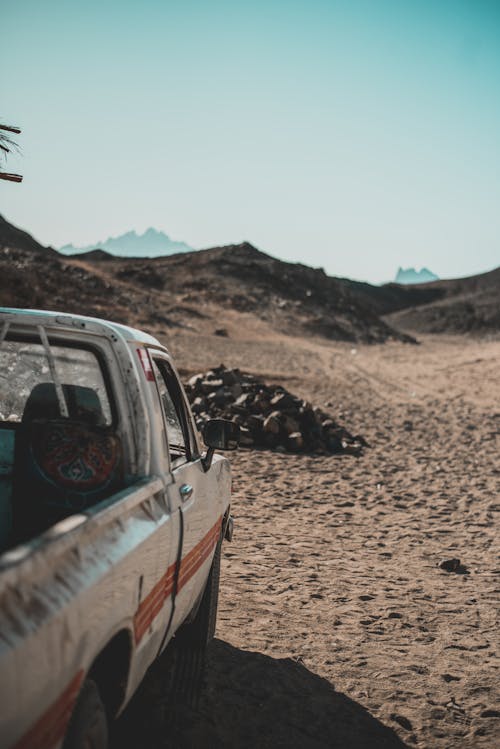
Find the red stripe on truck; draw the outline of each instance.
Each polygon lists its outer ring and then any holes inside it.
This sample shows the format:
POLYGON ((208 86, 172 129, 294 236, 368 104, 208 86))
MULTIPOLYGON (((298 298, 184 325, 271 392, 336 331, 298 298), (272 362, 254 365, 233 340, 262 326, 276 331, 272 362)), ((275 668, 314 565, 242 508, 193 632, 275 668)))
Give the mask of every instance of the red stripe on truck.
POLYGON ((172 593, 173 587, 175 568, 175 563, 168 568, 166 572, 140 604, 134 616, 134 634, 136 645, 141 640, 153 620, 160 611, 164 603, 172 593))
MULTIPOLYGON (((153 621, 160 612, 165 602, 173 592, 175 564, 172 564, 140 604, 134 616, 134 638, 137 645, 149 628, 153 621)), ((179 571, 177 593, 184 587, 211 554, 219 538, 221 526, 221 517, 196 546, 181 560, 179 571)))
POLYGON ((65 734, 84 676, 82 669, 71 681, 57 699, 42 715, 37 721, 11 749, 51 749, 65 734))
POLYGON ((220 534, 220 523, 216 524, 209 533, 186 557, 182 559, 180 567, 178 589, 180 590, 198 570, 204 562, 211 554, 220 534))
MULTIPOLYGON (((62 739, 66 731, 84 676, 84 671, 80 670, 56 700, 11 749, 50 749, 62 739)), ((134 616, 134 633, 136 645, 138 644, 172 592, 175 578, 175 564, 172 564, 140 604, 134 616)), ((180 562, 177 593, 185 586, 211 554, 220 536, 221 517, 201 540, 180 562)))

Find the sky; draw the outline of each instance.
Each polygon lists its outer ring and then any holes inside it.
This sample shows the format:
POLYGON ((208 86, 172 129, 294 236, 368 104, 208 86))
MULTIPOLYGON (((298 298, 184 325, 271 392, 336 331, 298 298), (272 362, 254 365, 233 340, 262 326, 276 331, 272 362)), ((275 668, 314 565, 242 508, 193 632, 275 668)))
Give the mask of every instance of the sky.
POLYGON ((8 170, 24 174, 23 184, 0 182, 0 214, 46 244, 83 246, 132 229, 141 232, 152 226, 197 248, 248 241, 276 257, 324 268, 328 273, 377 283, 393 279, 399 266, 426 266, 443 278, 468 275, 500 266, 500 0, 254 0, 247 2, 184 0, 85 0, 18 0, 2 4, 0 59, 0 121, 21 126, 20 153, 7 161, 8 170))

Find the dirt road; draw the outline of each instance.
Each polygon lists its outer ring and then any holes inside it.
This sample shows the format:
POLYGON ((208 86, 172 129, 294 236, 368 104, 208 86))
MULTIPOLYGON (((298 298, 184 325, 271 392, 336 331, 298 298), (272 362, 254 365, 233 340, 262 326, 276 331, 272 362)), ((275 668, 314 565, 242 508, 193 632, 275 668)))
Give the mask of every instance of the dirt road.
MULTIPOLYGON (((195 344, 181 336, 169 342, 189 371, 221 361, 263 375, 331 411, 353 433, 362 433, 371 446, 360 459, 350 456, 318 457, 243 450, 233 459, 235 540, 225 546, 217 638, 210 656, 207 686, 199 711, 189 716, 174 745, 204 749, 211 747, 334 747, 339 749, 412 746, 441 749, 493 748, 500 745, 498 626, 500 564, 495 524, 500 506, 500 344, 427 337, 418 347, 396 343, 360 348, 296 339, 240 340, 204 339, 195 344), (452 572, 439 567, 440 561, 457 559, 449 564, 452 572)), ((169 746, 167 738, 157 734, 151 745, 169 746)))

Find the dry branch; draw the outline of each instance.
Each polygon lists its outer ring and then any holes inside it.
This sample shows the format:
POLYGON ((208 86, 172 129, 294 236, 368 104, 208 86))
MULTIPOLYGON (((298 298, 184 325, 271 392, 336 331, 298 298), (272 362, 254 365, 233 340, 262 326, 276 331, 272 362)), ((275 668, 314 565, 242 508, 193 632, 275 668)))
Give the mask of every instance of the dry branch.
MULTIPOLYGON (((4 133, 11 133, 18 134, 21 132, 20 128, 13 126, 8 126, 4 124, 0 124, 0 148, 3 153, 4 158, 6 158, 6 154, 10 153, 12 149, 8 146, 14 147, 17 151, 17 143, 4 133)), ((0 171, 0 179, 13 182, 21 182, 23 178, 21 175, 13 174, 0 171)))
POLYGON ((12 126, 8 126, 1 124, 0 125, 0 130, 11 132, 16 134, 20 134, 21 132, 20 128, 19 128, 12 126))
POLYGON ((0 179, 1 179, 14 182, 21 182, 23 179, 22 175, 0 172, 0 179))

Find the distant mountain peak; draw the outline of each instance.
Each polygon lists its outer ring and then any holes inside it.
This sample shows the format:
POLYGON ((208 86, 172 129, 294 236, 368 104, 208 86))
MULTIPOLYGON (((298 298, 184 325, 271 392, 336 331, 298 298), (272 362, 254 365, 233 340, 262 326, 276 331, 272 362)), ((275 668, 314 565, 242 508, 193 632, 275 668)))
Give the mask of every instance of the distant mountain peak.
POLYGON ((142 234, 138 234, 136 230, 131 230, 116 237, 112 237, 84 247, 77 247, 71 244, 61 247, 59 251, 65 254, 78 254, 87 253, 97 250, 101 250, 112 255, 124 257, 155 257, 173 254, 181 252, 189 252, 193 250, 190 246, 183 242, 173 240, 163 232, 152 227, 148 227, 142 234))
POLYGON ((427 283, 433 281, 439 280, 439 277, 427 268, 423 266, 420 271, 418 271, 412 267, 406 269, 399 267, 396 275, 395 282, 399 284, 412 284, 427 283))

